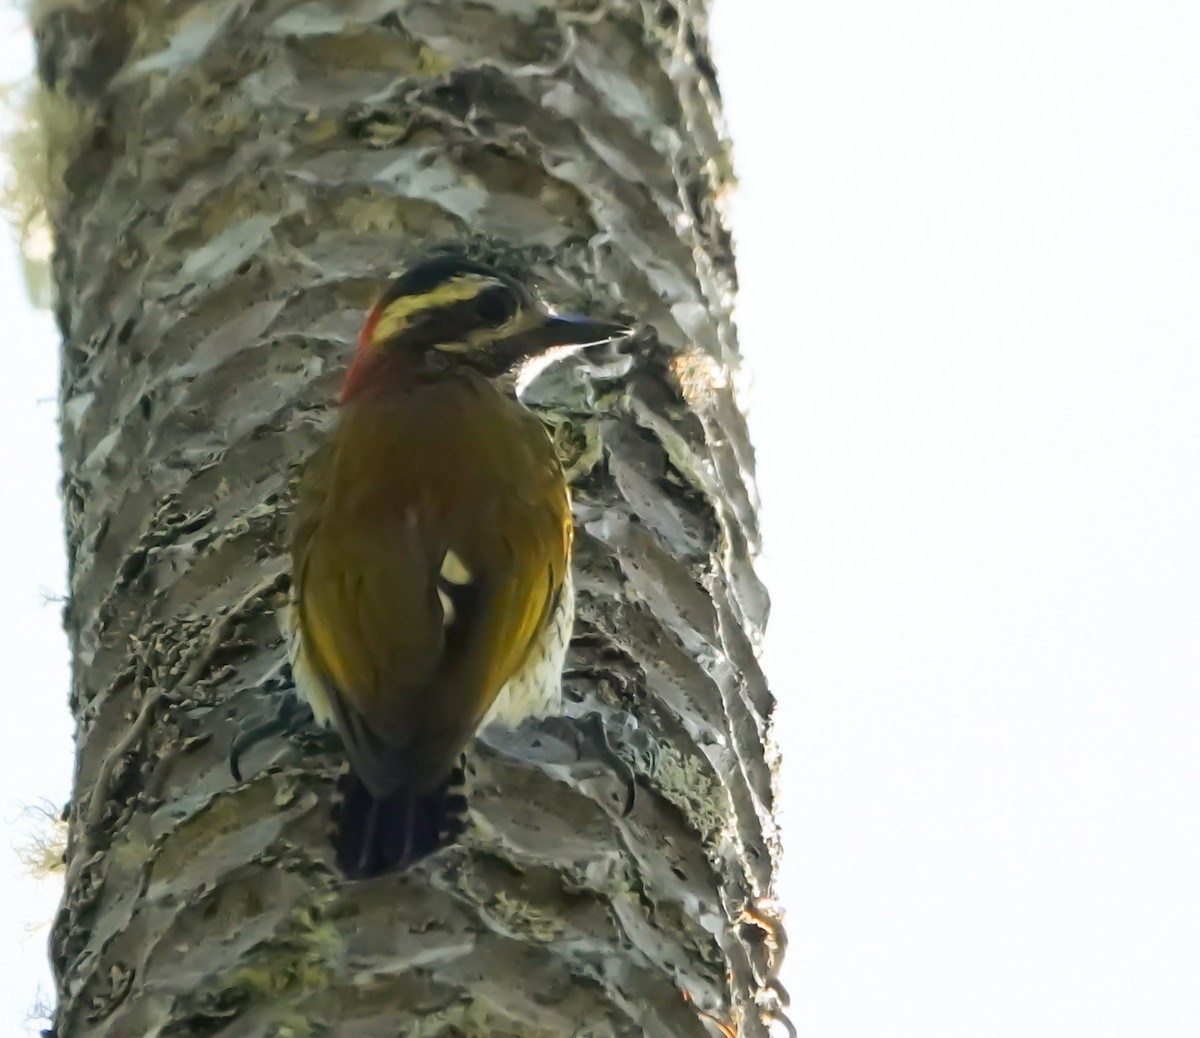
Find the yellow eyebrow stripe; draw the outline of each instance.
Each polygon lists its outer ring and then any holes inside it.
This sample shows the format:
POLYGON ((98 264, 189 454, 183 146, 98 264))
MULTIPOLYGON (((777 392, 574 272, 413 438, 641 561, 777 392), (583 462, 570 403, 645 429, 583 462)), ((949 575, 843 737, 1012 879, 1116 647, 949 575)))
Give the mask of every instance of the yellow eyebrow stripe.
POLYGON ((400 297, 388 305, 379 318, 372 333, 372 344, 377 345, 387 341, 404 330, 413 314, 431 308, 468 300, 476 296, 487 287, 503 284, 497 279, 478 277, 459 277, 451 280, 422 295, 400 297))

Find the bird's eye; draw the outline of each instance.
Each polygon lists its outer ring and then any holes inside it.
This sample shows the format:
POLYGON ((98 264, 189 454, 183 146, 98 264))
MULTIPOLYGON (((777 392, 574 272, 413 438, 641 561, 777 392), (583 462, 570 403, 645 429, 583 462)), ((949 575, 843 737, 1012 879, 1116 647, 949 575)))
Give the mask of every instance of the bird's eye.
POLYGON ((490 288, 479 294, 475 303, 476 314, 487 324, 494 327, 504 324, 517 310, 517 301, 510 291, 504 288, 490 288))

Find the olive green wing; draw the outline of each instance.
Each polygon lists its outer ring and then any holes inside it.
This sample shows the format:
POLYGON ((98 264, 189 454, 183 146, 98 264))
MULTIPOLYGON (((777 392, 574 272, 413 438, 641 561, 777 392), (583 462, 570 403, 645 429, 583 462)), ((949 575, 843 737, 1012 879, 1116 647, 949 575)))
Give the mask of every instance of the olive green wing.
POLYGON ((448 694, 461 698, 474 730, 506 682, 520 671, 538 642, 556 606, 570 562, 573 531, 568 488, 552 444, 540 420, 515 402, 506 401, 505 414, 493 420, 509 434, 494 439, 487 450, 475 453, 477 486, 487 489, 473 509, 464 508, 445 520, 454 548, 474 574, 479 596, 469 617, 471 652, 448 657, 441 679, 448 694))
POLYGON ((384 406, 345 415, 330 454, 315 462, 312 486, 302 484, 293 554, 297 585, 297 610, 304 655, 324 692, 353 766, 371 790, 380 796, 403 785, 433 786, 452 765, 504 684, 525 661, 560 591, 569 557, 571 532, 569 503, 562 473, 545 430, 533 415, 480 380, 463 378, 425 389, 384 406))

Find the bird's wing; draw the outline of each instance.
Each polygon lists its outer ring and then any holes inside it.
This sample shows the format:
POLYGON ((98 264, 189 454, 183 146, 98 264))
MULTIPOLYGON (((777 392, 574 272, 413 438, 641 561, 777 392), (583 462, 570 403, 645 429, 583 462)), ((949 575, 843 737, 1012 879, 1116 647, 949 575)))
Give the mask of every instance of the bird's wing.
POLYGON ((384 793, 403 784, 435 784, 452 764, 505 683, 525 662, 560 593, 570 553, 571 523, 566 486, 550 440, 537 418, 480 379, 463 376, 438 382, 388 403, 369 402, 343 414, 332 451, 312 477, 322 486, 301 494, 294 548, 299 623, 306 658, 329 696, 332 714, 356 770, 373 792, 384 793))

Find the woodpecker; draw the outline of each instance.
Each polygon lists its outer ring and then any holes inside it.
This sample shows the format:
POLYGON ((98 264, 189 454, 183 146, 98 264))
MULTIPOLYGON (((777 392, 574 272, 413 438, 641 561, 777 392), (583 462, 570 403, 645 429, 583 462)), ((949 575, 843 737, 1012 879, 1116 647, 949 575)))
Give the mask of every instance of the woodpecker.
POLYGON ((524 367, 550 354, 619 338, 627 329, 615 323, 553 314, 517 279, 481 263, 442 253, 426 258, 389 282, 366 318, 342 387, 339 410, 329 437, 306 465, 299 484, 292 550, 291 659, 296 688, 320 723, 338 731, 348 756, 332 830, 337 866, 351 879, 404 869, 454 840, 466 824, 461 755, 478 730, 495 721, 510 726, 557 710, 574 613, 571 559, 573 529, 567 480, 545 426, 516 398, 516 375, 524 367))

